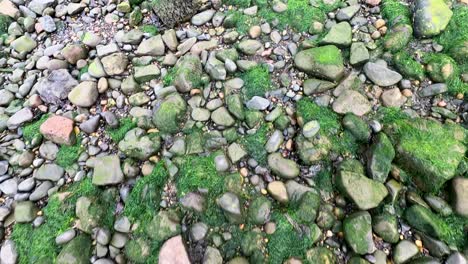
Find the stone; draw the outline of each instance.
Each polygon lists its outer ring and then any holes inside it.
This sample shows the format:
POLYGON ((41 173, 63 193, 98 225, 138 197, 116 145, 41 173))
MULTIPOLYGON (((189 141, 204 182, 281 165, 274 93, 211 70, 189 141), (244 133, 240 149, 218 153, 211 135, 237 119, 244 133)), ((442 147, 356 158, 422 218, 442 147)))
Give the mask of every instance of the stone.
POLYGON ((364 63, 368 61, 370 57, 369 52, 363 42, 355 42, 351 44, 350 59, 350 63, 353 65, 358 65, 364 63))
POLYGON ((82 82, 71 91, 68 95, 68 99, 75 105, 81 107, 89 107, 93 105, 96 101, 99 95, 97 88, 97 84, 96 82, 88 81, 84 81, 86 82, 82 82))
POLYGON ((161 145, 159 136, 154 133, 147 134, 143 129, 139 128, 134 128, 126 133, 124 139, 119 142, 118 145, 119 150, 123 152, 126 156, 138 159, 139 160, 146 160, 153 155, 157 153, 161 145))
POLYGON ((101 59, 102 64, 107 75, 111 76, 114 75, 119 75, 125 72, 126 69, 128 64, 128 60, 127 56, 123 53, 118 52, 120 53, 114 53, 110 55, 106 56, 101 59))
POLYGON ((371 135, 371 132, 368 124, 365 122, 359 117, 351 113, 347 114, 346 114, 342 121, 343 127, 352 133, 355 138, 360 142, 364 142, 367 143, 371 135))
POLYGON ((62 233, 56 237, 55 241, 57 245, 61 245, 65 244, 69 242, 76 236, 76 232, 73 228, 62 233))
POLYGON ((300 175, 298 174, 300 173, 298 164, 292 160, 283 158, 281 154, 279 153, 273 153, 268 156, 268 164, 270 167, 273 173, 274 173, 280 177, 286 179, 291 179, 295 178, 300 175))
POLYGON ((19 127, 23 124, 32 120, 33 118, 33 114, 30 108, 26 107, 18 111, 11 116, 7 121, 7 128, 11 130, 16 129, 19 127))
POLYGON ((387 68, 387 67, 377 63, 371 62, 367 62, 364 66, 364 71, 366 75, 371 81, 377 85, 384 87, 385 87, 397 84, 402 78, 401 74, 398 73, 387 68))
POLYGON ((339 21, 346 21, 351 20, 354 16, 360 9, 360 5, 358 4, 354 5, 353 5, 340 9, 339 10, 336 14, 336 19, 339 21))
POLYGON ((158 264, 189 264, 191 263, 183 241, 181 236, 180 235, 173 237, 165 242, 164 243, 159 251, 158 264))
POLYGON ((64 246, 57 257, 56 264, 67 264, 71 263, 78 264, 84 264, 88 263, 91 256, 91 248, 92 242, 88 235, 82 234, 72 240, 64 246))
POLYGON ((453 13, 446 3, 442 0, 416 0, 414 8, 413 20, 413 24, 414 30, 416 35, 420 37, 432 37, 437 35, 445 29, 449 22, 451 18, 453 13))
POLYGON ((97 46, 101 43, 102 39, 102 37, 92 32, 85 32, 83 38, 82 37, 82 42, 86 45, 93 48, 97 46))
POLYGON ((223 258, 219 250, 213 247, 209 246, 208 246, 205 251, 203 259, 203 264, 222 264, 223 262, 223 258))
POLYGON ((15 95, 9 91, 5 89, 1 89, 3 90, 0 90, 0 106, 7 106, 15 99, 15 95))
POLYGON ((54 21, 52 17, 47 15, 39 18, 38 21, 41 25, 44 30, 45 31, 50 33, 55 31, 57 28, 54 21))
POLYGON ((232 143, 228 148, 228 153, 229 157, 234 164, 238 162, 247 155, 247 153, 240 145, 236 143, 232 143))
POLYGON ((246 104, 247 108, 251 109, 252 110, 263 110, 267 109, 270 104, 270 102, 268 99, 258 96, 253 96, 246 104))
POLYGON ((269 221, 272 204, 266 197, 260 196, 256 198, 255 198, 251 204, 249 208, 248 214, 249 220, 250 220, 255 224, 262 225, 269 221))
POLYGON ((8 0, 1 0, 0 3, 0 14, 7 16, 8 16, 13 19, 17 19, 20 15, 20 12, 14 3, 8 0))
POLYGON ((43 11, 47 8, 56 5, 56 0, 34 0, 30 2, 27 7, 32 11, 37 14, 40 15, 42 15, 43 11))
POLYGON ((66 61, 72 64, 76 64, 79 60, 86 59, 88 55, 88 51, 86 47, 86 46, 79 44, 70 44, 63 48, 61 52, 66 61))
POLYGON ((3 194, 3 195, 12 197, 17 193, 18 189, 18 183, 16 178, 12 178, 4 181, 1 183, 0 184, 0 190, 3 194))
POLYGON ((283 182, 279 181, 273 181, 268 184, 267 189, 268 193, 277 201, 281 203, 286 203, 290 200, 288 200, 288 195, 285 184, 283 182))
POLYGON ((437 239, 443 238, 446 234, 446 230, 447 226, 444 220, 427 208, 417 204, 415 204, 405 210, 404 214, 404 218, 410 226, 428 235, 437 239))
POLYGON ((165 54, 165 47, 162 36, 161 35, 157 35, 152 37, 151 37, 142 41, 138 47, 135 53, 142 56, 144 55, 153 56, 161 56, 165 54))
POLYGON ((266 144, 265 143, 265 148, 268 153, 272 153, 277 151, 280 147, 281 145, 284 141, 284 137, 281 131, 277 130, 275 130, 271 135, 268 140, 266 144))
POLYGON ((358 116, 362 116, 366 114, 371 111, 371 105, 365 96, 356 91, 352 90, 347 90, 342 92, 338 98, 334 101, 332 107, 335 112, 341 114, 352 113, 358 116))
POLYGON ((174 75, 174 79, 173 84, 177 89, 178 91, 183 93, 188 92, 193 88, 197 88, 200 84, 201 77, 203 74, 203 70, 201 62, 199 58, 195 56, 190 55, 186 55, 180 59, 177 63, 175 67, 177 70, 174 75))
POLYGON ((395 151, 391 142, 385 134, 381 132, 374 138, 374 142, 370 147, 367 153, 367 171, 370 176, 375 180, 385 183, 392 166, 392 162, 395 157, 395 151))
POLYGON ((26 35, 24 35, 14 40, 10 45, 13 49, 19 53, 28 53, 35 49, 37 46, 37 42, 30 37, 26 35))
POLYGON ((323 44, 327 45, 327 44, 340 46, 345 47, 346 47, 351 45, 352 35, 352 29, 349 23, 347 22, 341 22, 331 27, 329 31, 321 41, 320 43, 323 44))
POLYGON ((320 129, 320 125, 318 121, 314 120, 310 121, 305 124, 304 125, 302 129, 302 134, 307 138, 311 138, 315 136, 319 131, 320 129))
POLYGON ((23 202, 18 202, 15 207, 14 216, 16 223, 28 223, 33 221, 36 216, 37 209, 33 202, 29 201, 25 201, 23 202))
POLYGON ((164 133, 174 133, 178 131, 187 109, 186 101, 178 94, 174 93, 161 100, 157 101, 153 111, 152 121, 159 130, 164 133))
POLYGON ((217 203, 221 208, 228 219, 231 223, 240 223, 242 220, 242 213, 241 208, 240 201, 236 194, 228 192, 226 192, 217 199, 217 203))
POLYGON ((67 97, 69 93, 74 87, 78 85, 78 81, 71 76, 69 72, 65 69, 60 69, 52 71, 47 77, 40 78, 33 88, 37 91, 41 98, 45 103, 61 105, 67 97))
POLYGON ((393 51, 396 52, 406 47, 413 36, 413 28, 409 25, 401 23, 392 27, 391 31, 388 32, 383 40, 383 47, 387 50, 393 51))
MULTIPOLYGON (((15 264, 17 263, 18 255, 15 245, 14 241, 10 240, 5 240, 0 250, 0 260, 2 264, 15 264)), ((0 6, 1 8, 1 4, 0 2, 0 6)))
POLYGON ((176 51, 177 49, 178 43, 179 45, 175 30, 173 29, 168 29, 170 30, 165 30, 164 35, 163 33, 162 38, 167 47, 172 51, 176 51))
POLYGON ((195 15, 191 18, 191 23, 196 26, 201 26, 209 22, 213 17, 216 11, 213 9, 209 9, 195 15))
POLYGON ((101 116, 97 115, 90 118, 86 121, 80 124, 79 129, 80 127, 80 130, 88 134, 94 133, 98 129, 99 125, 100 117, 101 116))
POLYGON ((299 70, 303 71, 308 74, 315 76, 319 78, 324 78, 333 81, 337 81, 343 77, 344 73, 344 68, 342 55, 340 50, 336 46, 330 45, 314 48, 304 50, 296 54, 294 61, 295 65, 299 70))
POLYGON ((238 46, 239 51, 247 55, 254 55, 261 52, 263 49, 263 45, 260 41, 256 40, 247 39, 242 41, 241 41, 238 46))
POLYGON ((160 70, 158 66, 154 64, 150 64, 150 65, 134 67, 134 77, 137 82, 140 83, 146 82, 157 78, 160 74, 160 70))
POLYGON ((418 255, 419 251, 418 247, 412 242, 407 240, 401 240, 396 246, 393 253, 393 259, 395 263, 395 264, 399 264, 406 263, 411 259, 417 255, 418 255))
POLYGON ((343 228, 345 240, 355 253, 362 255, 366 254, 370 254, 374 252, 376 248, 375 247, 372 235, 371 216, 367 211, 360 211, 347 216, 343 222, 343 228))
POLYGON ((456 212, 461 215, 468 218, 468 179, 460 177, 457 177, 452 180, 451 186, 453 191, 452 193, 453 199, 453 207, 456 212))
MULTIPOLYGON (((310 263, 336 263, 337 261, 335 256, 333 252, 329 249, 325 247, 315 247, 311 249, 309 249, 306 253, 306 260, 310 263)), ((287 263, 290 264, 297 264, 295 263, 287 263)))
POLYGON ((375 216, 374 217, 372 223, 373 227, 373 231, 385 241, 389 243, 397 243, 399 240, 398 223, 397 219, 395 215, 392 215, 386 212, 384 212, 375 216))
POLYGON ((336 85, 335 83, 323 80, 315 79, 308 79, 304 81, 303 86, 304 94, 309 95, 326 92, 327 91, 335 87, 336 85))
POLYGON ((112 185, 118 184, 124 180, 124 176, 120 164, 120 160, 118 156, 114 155, 110 155, 108 156, 104 156, 96 158, 93 161, 92 167, 94 168, 92 183, 99 186, 112 185))
POLYGON ((213 52, 208 59, 205 65, 205 71, 208 73, 212 80, 221 81, 225 80, 227 75, 226 68, 224 67, 224 63, 219 60, 215 58, 215 57, 213 52))
POLYGON ((74 131, 74 123, 71 119, 64 117, 56 115, 57 116, 52 116, 47 119, 40 127, 40 133, 47 139, 53 142, 58 144, 73 145, 76 141, 76 137, 74 131))
POLYGON ((407 97, 403 96, 401 92, 400 93, 400 89, 395 87, 396 88, 389 89, 384 91, 381 96, 382 101, 384 106, 389 107, 400 107, 407 101, 407 97))
POLYGON ((419 95, 422 97, 428 97, 444 93, 448 91, 448 88, 446 84, 444 83, 434 83, 436 84, 432 84, 425 87, 420 90, 419 95))
POLYGON ((193 240, 194 241, 196 242, 204 239, 208 231, 208 227, 205 223, 201 222, 200 222, 193 224, 190 230, 190 235, 193 240))
POLYGON ((49 163, 47 164, 43 164, 40 168, 35 171, 34 178, 40 180, 47 180, 56 182, 57 181, 62 178, 65 172, 63 168, 53 163, 49 163))
POLYGON ((211 117, 214 123, 220 126, 228 127, 233 125, 235 124, 235 120, 230 114, 228 110, 224 107, 221 107, 212 112, 211 117))

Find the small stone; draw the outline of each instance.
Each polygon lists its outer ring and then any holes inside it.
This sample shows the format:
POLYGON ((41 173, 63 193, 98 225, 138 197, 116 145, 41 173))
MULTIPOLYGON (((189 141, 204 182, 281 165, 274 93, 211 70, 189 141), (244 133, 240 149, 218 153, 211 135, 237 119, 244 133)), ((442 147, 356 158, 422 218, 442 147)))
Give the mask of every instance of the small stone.
POLYGON ((76 141, 76 137, 74 131, 74 127, 73 120, 69 119, 65 117, 59 116, 56 115, 48 118, 40 127, 40 131, 43 136, 47 139, 55 143, 60 144, 73 145, 76 141))

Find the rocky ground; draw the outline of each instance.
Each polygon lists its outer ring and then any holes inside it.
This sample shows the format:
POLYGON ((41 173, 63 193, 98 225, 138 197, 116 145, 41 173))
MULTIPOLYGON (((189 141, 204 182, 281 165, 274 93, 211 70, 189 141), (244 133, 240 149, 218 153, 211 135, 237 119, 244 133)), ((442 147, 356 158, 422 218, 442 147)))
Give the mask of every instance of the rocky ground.
POLYGON ((205 0, 200 2, 157 0, 152 1, 76 0, 0 0, 0 263, 162 263, 167 264, 200 263, 212 264, 225 263, 360 263, 431 263, 467 264, 468 249, 468 41, 468 8, 466 0, 418 0, 407 2, 396 0, 205 0), (185 10, 170 16, 166 5, 185 10))

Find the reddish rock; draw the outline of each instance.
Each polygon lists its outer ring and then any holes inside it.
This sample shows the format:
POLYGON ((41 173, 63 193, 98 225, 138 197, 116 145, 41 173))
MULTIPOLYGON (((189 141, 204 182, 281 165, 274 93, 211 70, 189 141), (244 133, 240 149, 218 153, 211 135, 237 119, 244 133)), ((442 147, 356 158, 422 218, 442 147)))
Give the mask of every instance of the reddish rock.
POLYGON ((47 119, 40 127, 40 133, 47 139, 55 143, 60 144, 72 145, 76 142, 76 138, 73 127, 73 120, 60 116, 52 116, 47 119))
POLYGON ((189 264, 191 263, 188 256, 186 249, 181 236, 180 235, 170 239, 165 242, 161 248, 159 255, 159 259, 158 264, 189 264))
POLYGON ((366 0, 366 4, 373 6, 378 6, 380 4, 381 0, 366 0))

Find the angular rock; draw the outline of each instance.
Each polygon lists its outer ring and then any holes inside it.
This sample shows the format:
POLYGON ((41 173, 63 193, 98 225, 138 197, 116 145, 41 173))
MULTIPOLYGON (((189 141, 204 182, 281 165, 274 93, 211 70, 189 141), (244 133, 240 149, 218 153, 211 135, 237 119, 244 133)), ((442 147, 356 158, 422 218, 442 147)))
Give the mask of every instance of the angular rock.
POLYGON ((384 133, 379 133, 375 138, 373 143, 369 149, 367 155, 367 171, 370 176, 375 180, 385 183, 386 180, 391 169, 392 162, 395 156, 395 151, 390 140, 388 138, 384 133))
POLYGON ((376 63, 372 62, 367 62, 364 66, 364 71, 366 75, 371 81, 377 85, 384 87, 390 86, 395 84, 399 82, 402 78, 401 74, 397 72, 391 70, 386 67, 376 63))
POLYGON ((227 192, 217 199, 217 203, 221 208, 231 223, 240 223, 242 220, 242 214, 241 207, 239 199, 236 194, 228 192, 227 192))
POLYGON ((138 47, 135 53, 138 55, 160 56, 161 56, 165 54, 165 46, 162 38, 160 34, 155 36, 151 37, 142 41, 138 47))
POLYGON ((37 45, 37 42, 30 37, 26 35, 24 35, 14 40, 10 45, 13 49, 19 53, 28 53, 35 49, 37 45))
POLYGON ((342 55, 340 50, 336 46, 330 45, 320 47, 308 49, 297 53, 294 59, 295 66, 300 70, 306 72, 306 73, 320 78, 324 78, 332 81, 336 81, 342 78, 344 74, 344 68, 342 55))
POLYGON ((187 109, 187 106, 185 101, 179 94, 175 93, 170 95, 165 98, 158 101, 154 107, 154 110, 152 120, 155 125, 161 132, 166 133, 174 133, 178 131, 187 109))
POLYGON ((97 83, 95 82, 90 81, 86 81, 81 83, 72 90, 68 95, 68 99, 75 105, 81 107, 89 107, 93 105, 96 101, 99 95, 97 88, 97 83))
POLYGON ((15 207, 14 215, 16 223, 28 223, 33 221, 36 216, 37 209, 33 202, 29 201, 25 201, 23 202, 18 202, 15 207))
POLYGON ((53 70, 47 77, 41 78, 33 87, 39 94, 41 98, 45 103, 54 104, 63 104, 63 100, 66 99, 69 93, 74 87, 78 85, 78 81, 71 76, 69 72, 65 69, 53 70))
POLYGON ((179 92, 184 92, 182 93, 188 92, 192 89, 200 85, 201 76, 203 75, 203 70, 200 59, 198 57, 190 55, 186 55, 180 59, 177 63, 175 67, 177 70, 175 74, 173 84, 179 92))
POLYGON ((189 264, 191 263, 183 241, 181 236, 179 235, 166 241, 162 246, 159 252, 158 263, 161 264, 189 264))
POLYGON ((68 45, 64 48, 63 48, 61 52, 64 58, 71 64, 76 64, 78 60, 85 59, 87 58, 88 52, 87 47, 83 45, 77 44, 70 44, 72 45, 68 45))
POLYGON ((395 264, 399 264, 406 263, 411 259, 416 256, 419 252, 418 248, 415 244, 410 241, 406 240, 401 240, 396 246, 394 250, 393 257, 395 264))
POLYGON ((124 177, 121 169, 120 160, 118 156, 114 155, 105 156, 99 157, 94 159, 92 164, 94 169, 92 183, 99 186, 112 185, 117 184, 123 181, 124 177))
POLYGON ((362 116, 366 114, 371 111, 371 105, 367 98, 360 93, 356 91, 352 90, 347 90, 342 92, 338 98, 334 101, 332 107, 335 112, 341 114, 352 113, 358 116, 362 116))
POLYGON ((76 141, 76 137, 74 131, 74 123, 71 119, 64 117, 56 115, 48 118, 40 127, 40 133, 47 139, 55 143, 60 144, 73 145, 76 141))
POLYGON ((126 69, 128 64, 128 60, 127 56, 123 53, 113 53, 113 54, 106 56, 101 59, 102 64, 107 75, 119 75, 123 73, 126 69))
POLYGON ((371 215, 366 211, 360 211, 352 214, 345 218, 343 222, 343 228, 345 239, 348 244, 353 250, 356 253, 361 255, 373 253, 375 251, 375 247, 372 235, 371 219, 371 215))
POLYGON ((326 44, 335 45, 339 46, 346 47, 351 45, 352 35, 352 29, 349 23, 347 22, 341 22, 331 27, 329 31, 321 41, 321 44, 326 44))
POLYGON ((119 142, 118 146, 119 150, 129 157, 135 158, 141 160, 147 160, 151 156, 157 153, 161 145, 159 136, 154 133, 147 134, 144 130, 139 128, 135 128, 127 132, 123 140, 119 142))
POLYGON ((40 180, 59 181, 57 180, 61 179, 65 172, 64 169, 57 165, 53 163, 48 163, 50 164, 43 164, 40 168, 35 171, 34 178, 40 180))

